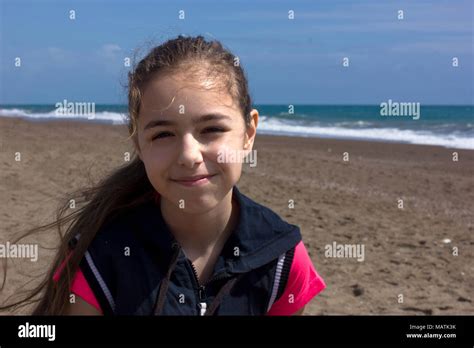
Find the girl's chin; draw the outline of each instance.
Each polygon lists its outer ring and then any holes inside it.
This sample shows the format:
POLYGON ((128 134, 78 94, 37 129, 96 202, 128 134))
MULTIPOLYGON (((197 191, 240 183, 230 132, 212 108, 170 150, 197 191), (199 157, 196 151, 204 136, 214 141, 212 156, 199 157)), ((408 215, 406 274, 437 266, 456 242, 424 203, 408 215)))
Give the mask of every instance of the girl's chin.
POLYGON ((215 192, 210 192, 206 193, 201 190, 197 190, 193 192, 186 192, 186 189, 185 192, 173 192, 172 196, 173 198, 167 200, 171 203, 174 204, 184 212, 189 213, 203 213, 208 211, 212 209, 219 204, 219 200, 215 192))

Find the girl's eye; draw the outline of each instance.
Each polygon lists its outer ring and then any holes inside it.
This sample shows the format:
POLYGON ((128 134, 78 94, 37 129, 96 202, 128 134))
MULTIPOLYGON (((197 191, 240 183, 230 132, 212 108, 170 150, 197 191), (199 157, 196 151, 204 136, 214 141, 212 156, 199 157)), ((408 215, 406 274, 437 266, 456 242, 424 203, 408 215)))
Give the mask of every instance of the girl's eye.
POLYGON ((206 128, 203 132, 205 133, 212 132, 224 132, 224 129, 217 127, 210 127, 206 128))
MULTIPOLYGON (((173 136, 173 134, 169 132, 161 132, 152 137, 152 141, 156 139, 161 139, 173 136)), ((219 127, 209 127, 205 129, 204 128, 203 133, 208 133, 225 132, 225 130, 219 127)))
POLYGON ((174 135, 172 133, 168 132, 161 132, 159 133, 152 138, 152 140, 164 138, 174 135))

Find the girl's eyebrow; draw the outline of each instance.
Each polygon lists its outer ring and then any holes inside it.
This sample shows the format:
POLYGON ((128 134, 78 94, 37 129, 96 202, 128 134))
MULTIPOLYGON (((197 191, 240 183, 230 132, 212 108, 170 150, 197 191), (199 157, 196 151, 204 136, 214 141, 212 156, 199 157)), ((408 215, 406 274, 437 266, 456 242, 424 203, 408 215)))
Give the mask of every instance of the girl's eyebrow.
MULTIPOLYGON (((211 113, 213 114, 209 114, 203 115, 198 118, 193 120, 192 123, 194 124, 201 123, 209 121, 226 119, 231 120, 231 117, 227 115, 218 113, 211 113)), ((169 120, 161 120, 158 119, 150 121, 144 128, 144 132, 145 131, 152 128, 160 126, 166 126, 175 125, 176 123, 175 121, 169 120)))

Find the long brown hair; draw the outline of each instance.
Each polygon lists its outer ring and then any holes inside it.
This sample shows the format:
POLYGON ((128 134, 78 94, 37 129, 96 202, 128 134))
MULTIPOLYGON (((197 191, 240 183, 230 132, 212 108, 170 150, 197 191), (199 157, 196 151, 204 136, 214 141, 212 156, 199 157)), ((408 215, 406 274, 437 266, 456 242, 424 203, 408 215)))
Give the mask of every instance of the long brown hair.
MULTIPOLYGON (((57 228, 60 240, 58 250, 45 278, 32 290, 20 300, 0 306, 0 310, 14 310, 24 306, 36 303, 32 313, 36 315, 59 315, 64 313, 70 293, 72 276, 76 271, 87 249, 102 226, 108 221, 126 211, 153 199, 156 193, 147 176, 144 164, 134 152, 132 160, 114 171, 95 186, 72 193, 58 211, 56 221, 30 230, 16 239, 13 243, 33 234, 57 228), (80 208, 68 214, 71 199, 74 199, 80 208), (64 267, 59 279, 55 282, 52 277, 64 262, 64 267), (70 244, 79 233, 80 237, 71 253, 70 244)), ((148 82, 159 74, 170 74, 184 71, 191 74, 195 72, 206 72, 215 76, 226 86, 241 110, 246 124, 250 123, 251 100, 248 89, 247 79, 238 59, 217 40, 206 41, 203 36, 191 37, 179 36, 153 48, 135 67, 128 75, 128 128, 130 137, 137 147, 137 125, 141 102, 141 95, 148 82)), ((7 277, 6 258, 3 263, 4 276, 0 292, 4 289, 7 277)))

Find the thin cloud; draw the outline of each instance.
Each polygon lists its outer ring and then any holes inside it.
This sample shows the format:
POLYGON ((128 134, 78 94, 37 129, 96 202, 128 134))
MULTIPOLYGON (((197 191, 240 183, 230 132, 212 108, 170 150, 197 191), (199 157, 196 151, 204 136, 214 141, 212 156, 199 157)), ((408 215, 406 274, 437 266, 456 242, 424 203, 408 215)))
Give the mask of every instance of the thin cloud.
POLYGON ((102 46, 99 52, 100 55, 106 58, 115 59, 121 54, 122 50, 120 46, 117 44, 110 43, 102 46))

